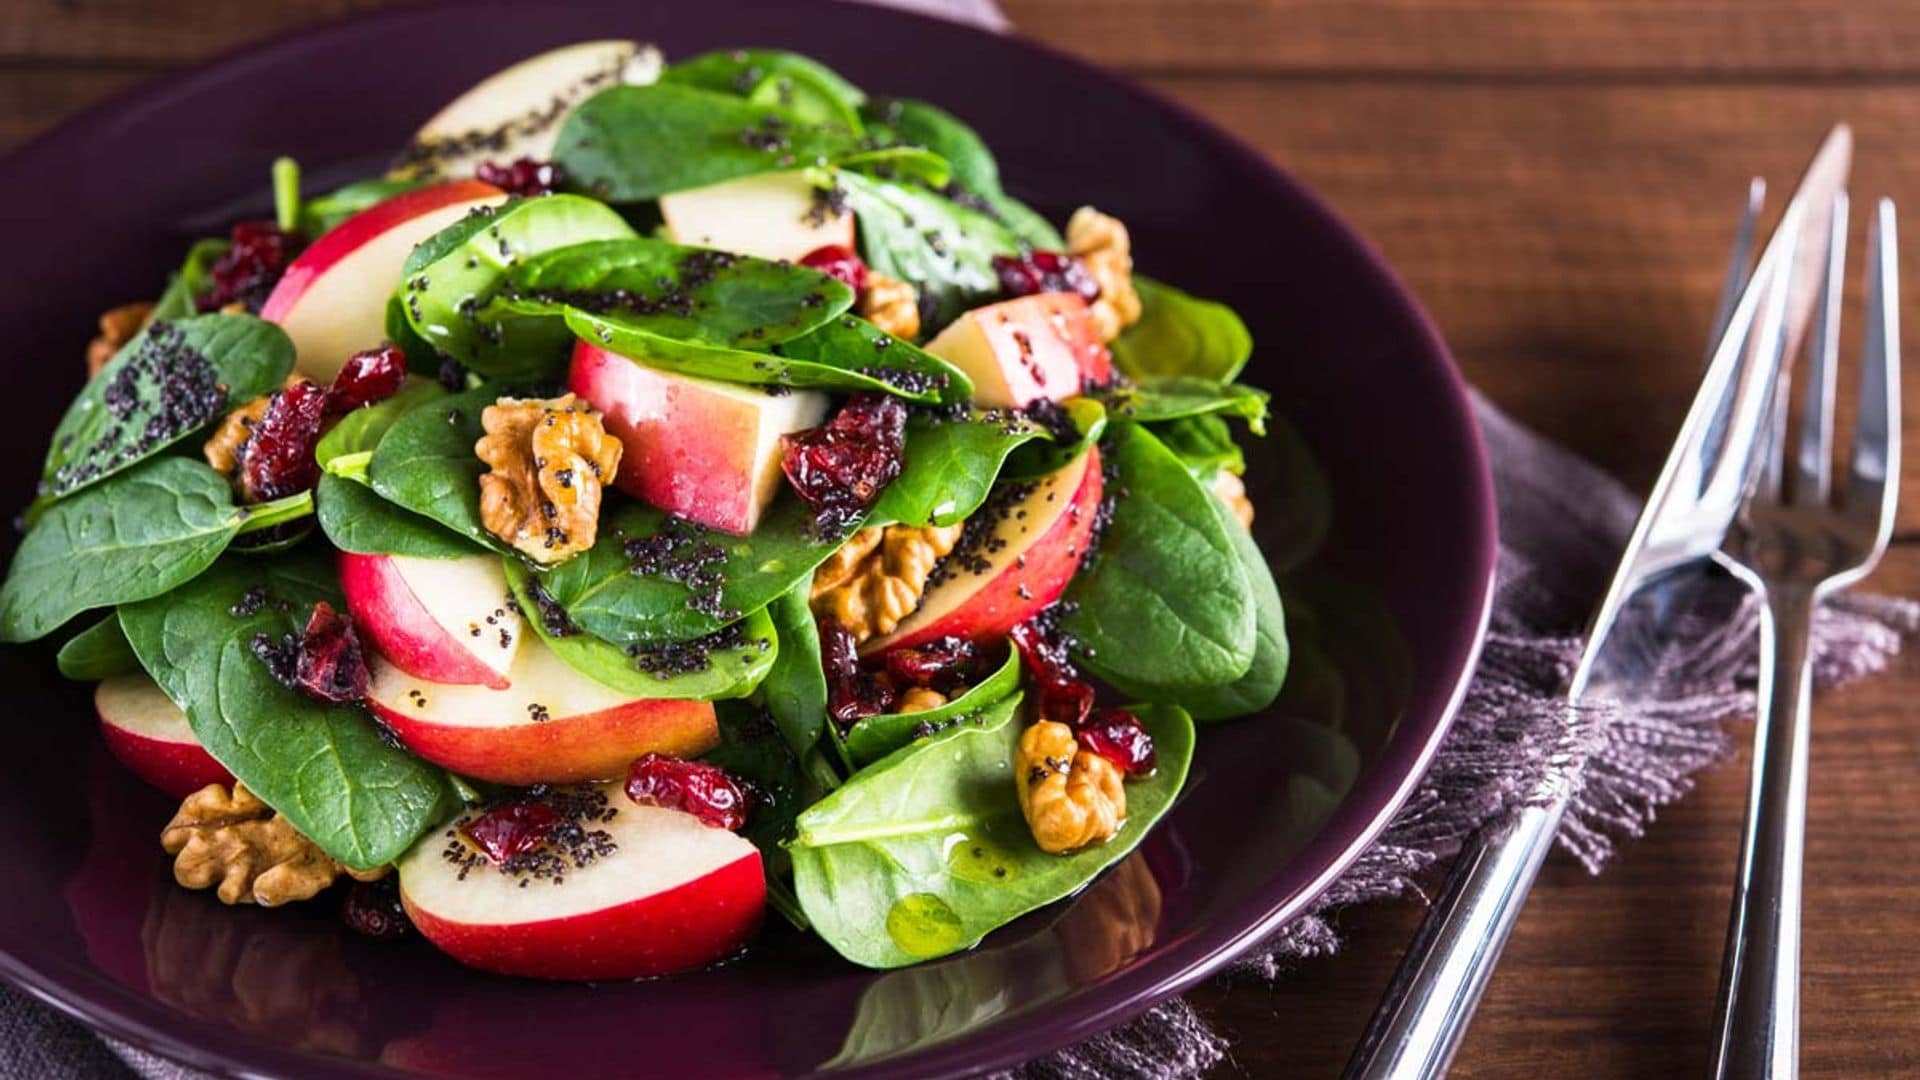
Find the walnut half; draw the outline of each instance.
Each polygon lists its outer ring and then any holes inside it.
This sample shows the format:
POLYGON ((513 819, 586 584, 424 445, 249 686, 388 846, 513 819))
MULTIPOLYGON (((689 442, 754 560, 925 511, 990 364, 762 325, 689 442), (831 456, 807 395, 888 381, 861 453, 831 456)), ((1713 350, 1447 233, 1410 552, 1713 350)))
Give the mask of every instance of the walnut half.
POLYGON ((1014 764, 1015 780, 1020 804, 1036 844, 1047 853, 1062 854, 1113 838, 1124 823, 1127 802, 1122 773, 1110 760, 1096 753, 1079 749, 1071 727, 1054 721, 1038 721, 1021 734, 1014 764))
POLYGON ((856 312, 892 338, 911 341, 918 337, 921 327, 917 292, 911 283, 870 270, 858 297, 856 312))
POLYGON ((919 527, 896 525, 857 532, 841 550, 857 552, 852 558, 841 558, 839 552, 816 572, 810 599, 816 616, 835 619, 861 642, 890 633, 917 608, 928 580, 939 560, 951 552, 962 534, 963 524, 919 527))
POLYGON ((151 317, 155 304, 148 302, 135 302, 110 309, 99 316, 97 336, 88 344, 86 359, 89 379, 96 376, 121 348, 135 336, 151 317))
POLYGON ((238 781, 231 789, 216 783, 189 795, 161 834, 162 848, 175 857, 174 878, 184 887, 199 889, 217 885, 216 895, 225 904, 253 903, 267 908, 310 898, 327 888, 342 872, 364 882, 385 876, 389 867, 367 872, 352 871, 335 861, 238 781))
POLYGON ((593 546, 604 485, 615 476, 623 445, 607 433, 598 414, 570 393, 555 399, 501 398, 482 413, 484 436, 476 443, 475 453, 492 470, 481 477, 480 511, 484 527, 536 562, 553 565, 593 546))
POLYGON ((1065 237, 1069 254, 1080 258, 1101 291, 1091 306, 1093 322, 1103 341, 1111 341, 1141 317, 1141 302, 1133 284, 1129 234, 1124 223, 1089 206, 1082 206, 1068 220, 1065 237))

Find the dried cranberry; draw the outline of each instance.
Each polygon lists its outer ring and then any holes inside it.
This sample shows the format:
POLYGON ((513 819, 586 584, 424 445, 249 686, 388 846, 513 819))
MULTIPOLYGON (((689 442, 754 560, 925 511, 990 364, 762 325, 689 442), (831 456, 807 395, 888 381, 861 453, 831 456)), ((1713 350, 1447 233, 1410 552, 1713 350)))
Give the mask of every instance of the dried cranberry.
POLYGON ((1134 714, 1120 709, 1104 709, 1088 718, 1075 734, 1083 748, 1105 757, 1130 777, 1151 773, 1157 765, 1154 742, 1134 714))
POLYGON ((881 393, 855 393, 827 424, 785 436, 782 467, 790 483, 814 511, 816 529, 823 534, 840 533, 853 526, 902 470, 907 411, 900 399, 881 393))
POLYGON ((828 683, 828 712, 841 726, 848 726, 863 718, 891 711, 897 701, 897 693, 890 684, 861 668, 853 634, 836 620, 830 618, 820 621, 818 632, 821 644, 823 672, 828 683))
POLYGON ((547 194, 555 190, 563 180, 564 174, 560 166, 554 163, 523 157, 506 164, 485 160, 476 167, 475 178, 514 195, 529 197, 547 194))
POLYGON ((1010 296, 1019 297, 1045 292, 1074 292, 1090 302, 1099 297, 1099 287, 1080 259, 1057 251, 1028 251, 1018 255, 996 255, 992 261, 1003 292, 1010 296))
POLYGON ((319 700, 337 703, 355 703, 365 699, 369 676, 363 652, 352 623, 324 601, 316 604, 299 644, 294 666, 294 687, 319 700))
POLYGON ((919 647, 896 649, 888 653, 885 661, 888 674, 900 685, 928 687, 945 692, 968 680, 977 659, 977 651, 972 641, 947 635, 919 647))
POLYGON ((843 246, 829 245, 811 251, 799 260, 799 264, 837 278, 857 293, 865 287, 869 269, 862 259, 851 250, 843 246))
POLYGON ((342 919, 352 929, 365 936, 380 940, 391 940, 404 936, 414 929, 399 899, 396 874, 390 874, 378 880, 367 882, 355 882, 347 892, 341 908, 342 919))
POLYGON ((238 301, 250 310, 257 311, 290 262, 295 246, 295 238, 270 221, 251 221, 238 224, 231 230, 229 247, 210 267, 211 287, 195 301, 200 311, 216 311, 238 301))
POLYGON ((357 353, 347 359, 328 390, 325 411, 328 416, 337 416, 388 398, 398 391, 404 383, 407 372, 407 359, 403 351, 390 343, 382 343, 379 347, 357 353))
POLYGON ((526 800, 497 806, 486 811, 462 825, 459 830, 496 865, 505 863, 514 857, 538 848, 566 819, 559 811, 544 802, 526 800))
POLYGON ((1095 698, 1094 687, 1081 677, 1070 657, 1069 647, 1051 627, 1051 622, 1043 616, 1014 627, 1010 636, 1039 687, 1039 712, 1044 719, 1079 727, 1089 715, 1095 698))
POLYGON ((707 763, 648 753, 632 763, 625 786, 627 796, 637 804, 667 807, 691 813, 706 825, 736 831, 746 824, 748 800, 740 785, 723 769, 707 763))
POLYGON ((244 448, 241 473, 241 489, 248 502, 263 502, 307 491, 317 483, 319 468, 314 456, 329 393, 313 383, 302 379, 276 392, 260 422, 256 424, 244 448))

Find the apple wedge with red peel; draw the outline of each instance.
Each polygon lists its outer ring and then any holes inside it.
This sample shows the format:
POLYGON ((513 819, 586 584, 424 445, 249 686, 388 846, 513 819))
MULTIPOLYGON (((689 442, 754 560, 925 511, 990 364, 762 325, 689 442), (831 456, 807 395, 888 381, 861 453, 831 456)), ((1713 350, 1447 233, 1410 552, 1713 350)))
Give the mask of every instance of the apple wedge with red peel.
POLYGON ((1111 356, 1094 327, 1086 300, 1072 292, 1049 292, 997 302, 965 312, 925 346, 926 351, 956 366, 973 381, 976 403, 985 407, 1022 408, 1040 398, 1063 400, 1080 395, 1087 384, 1104 385, 1112 379, 1111 356))
POLYGON ((341 585, 353 621, 373 648, 397 668, 420 679, 447 684, 477 684, 504 691, 510 684, 510 671, 526 634, 520 611, 514 603, 498 556, 479 554, 451 560, 342 552, 337 556, 341 585))
POLYGON ((471 179, 443 183, 396 195, 354 215, 320 237, 294 259, 261 308, 261 317, 282 326, 296 346, 297 372, 322 384, 330 382, 348 357, 385 340, 387 303, 398 283, 405 260, 414 247, 477 208, 497 204, 507 197, 500 189, 471 179))
POLYGON ((980 533, 971 528, 927 589, 918 608, 889 635, 871 640, 860 648, 864 654, 917 646, 949 635, 978 641, 999 639, 1056 600, 1077 571, 1092 539, 1104 489, 1098 447, 1090 447, 1084 455, 1056 472, 986 503, 975 515, 987 515, 992 530, 980 533))
POLYGON ((412 753, 454 772, 482 780, 519 785, 608 779, 621 774, 632 760, 650 751, 677 756, 696 756, 719 742, 715 709, 708 701, 636 698, 603 685, 573 670, 536 638, 524 640, 508 673, 510 688, 446 684, 418 678, 376 656, 371 662, 367 705, 412 753))
POLYGON ((469 177, 483 160, 507 164, 521 158, 550 160, 559 130, 573 107, 600 90, 619 84, 640 85, 656 82, 662 67, 662 55, 653 46, 627 40, 598 40, 556 48, 527 59, 491 75, 450 102, 422 126, 402 156, 402 164, 393 171, 397 177, 469 177))
POLYGON ((691 377, 661 370, 581 340, 575 345, 568 388, 601 413, 605 428, 622 442, 623 450, 615 487, 656 507, 719 530, 746 536, 781 487, 782 435, 819 425, 827 415, 827 396, 811 391, 770 392, 766 389, 691 377))
POLYGON ((832 210, 816 196, 816 187, 803 172, 777 172, 752 175, 661 196, 659 203, 663 219, 673 242, 771 260, 796 261, 823 246, 855 247, 855 217, 849 209, 832 210))
POLYGON ((758 848, 737 834, 704 825, 688 812, 633 804, 616 783, 600 787, 613 814, 610 819, 582 819, 584 827, 607 834, 591 859, 573 860, 563 848, 542 852, 564 862, 558 878, 528 878, 494 866, 458 832, 464 817, 431 832, 398 862, 401 899, 409 918, 427 940, 463 964, 500 974, 556 980, 612 980, 657 976, 704 966, 740 950, 758 930, 764 913, 765 879, 758 848))
POLYGON ((94 704, 101 722, 104 741, 113 754, 139 777, 173 798, 182 798, 212 783, 231 784, 234 777, 201 746, 184 714, 146 674, 127 674, 110 678, 97 685, 94 704))

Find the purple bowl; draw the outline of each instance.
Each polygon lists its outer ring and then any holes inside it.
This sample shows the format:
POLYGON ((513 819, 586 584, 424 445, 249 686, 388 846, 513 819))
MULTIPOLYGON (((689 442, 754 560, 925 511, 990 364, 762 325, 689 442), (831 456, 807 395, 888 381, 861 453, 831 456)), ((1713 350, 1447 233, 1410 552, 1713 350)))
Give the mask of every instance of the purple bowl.
POLYGON ((0 649, 0 671, 17 692, 14 745, 0 766, 0 843, 9 853, 9 901, 0 907, 0 974, 34 995, 125 1040, 213 1072, 351 1076, 684 1073, 719 1076, 806 1073, 932 1077, 1013 1064, 1117 1024, 1206 977, 1309 904, 1381 829, 1423 771, 1458 701, 1484 629, 1496 548, 1490 480, 1462 381, 1433 327, 1381 259, 1318 198, 1231 137, 1164 99, 1043 47, 928 19, 847 5, 731 2, 692 4, 452 5, 391 11, 307 31, 156 82, 95 109, 0 160, 7 305, 0 312, 10 393, 25 409, 0 431, 0 488, 25 501, 52 421, 80 379, 80 353, 101 308, 154 292, 190 240, 263 208, 269 160, 296 155, 315 189, 373 171, 437 105, 496 68, 551 45, 621 34, 656 41, 673 57, 735 44, 773 44, 814 54, 874 91, 936 100, 976 125, 999 153, 1013 190, 1056 218, 1085 201, 1127 220, 1144 271, 1235 305, 1261 345, 1246 378, 1267 388, 1319 467, 1282 438, 1248 445, 1262 544, 1281 566, 1299 646, 1287 698, 1268 714, 1205 728, 1188 793, 1138 853, 1082 894, 996 933, 972 953, 909 970, 877 974, 844 964, 818 943, 773 927, 749 957, 718 969, 662 981, 589 987, 521 982, 465 971, 418 941, 386 946, 354 937, 323 903, 284 911, 233 910, 173 886, 154 839, 170 805, 120 770, 92 731, 86 690, 57 678, 49 649, 0 649), (1303 527, 1324 498, 1327 531, 1303 527))

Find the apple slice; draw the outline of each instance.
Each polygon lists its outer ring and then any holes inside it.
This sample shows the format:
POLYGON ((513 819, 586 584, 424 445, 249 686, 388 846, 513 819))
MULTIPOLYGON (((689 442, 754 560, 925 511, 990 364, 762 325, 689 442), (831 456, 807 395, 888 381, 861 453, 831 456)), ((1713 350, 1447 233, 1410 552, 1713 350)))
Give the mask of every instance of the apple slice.
POLYGON ((353 215, 323 235, 294 259, 261 308, 261 318, 280 324, 296 345, 297 372, 323 384, 330 382, 347 358, 384 340, 388 299, 398 285, 403 265, 412 248, 476 208, 499 203, 507 196, 497 188, 472 179, 444 183, 399 194, 353 215))
POLYGON ((581 825, 606 834, 589 859, 577 859, 556 844, 545 851, 564 866, 559 875, 537 878, 509 873, 489 862, 458 830, 474 812, 432 831, 397 863, 402 903, 414 924, 431 943, 466 965, 497 973, 548 979, 605 980, 656 976, 706 965, 743 947, 758 929, 764 909, 765 880, 758 848, 737 834, 708 826, 684 811, 633 804, 617 784, 595 788, 612 817, 579 815, 581 825))
POLYGON ((763 259, 795 261, 820 247, 837 246, 852 249, 855 243, 855 219, 851 211, 826 212, 813 183, 801 172, 779 172, 752 175, 662 196, 658 203, 670 236, 676 243, 722 250, 763 259))
POLYGON ((445 684, 478 684, 502 691, 510 686, 509 672, 525 635, 520 611, 514 602, 498 556, 479 554, 450 560, 342 552, 338 559, 341 584, 353 620, 378 652, 396 667, 419 678, 445 684))
POLYGON ((104 741, 113 754, 140 778, 177 800, 213 783, 231 784, 234 777, 207 752, 192 731, 187 717, 146 674, 117 675, 100 683, 95 692, 95 707, 100 719, 104 741))
POLYGON ((506 164, 520 158, 550 160, 559 130, 573 107, 597 91, 618 84, 644 85, 656 81, 662 68, 662 55, 652 46, 626 40, 602 40, 575 44, 544 52, 489 76, 444 107, 420 129, 403 155, 394 175, 431 178, 468 177, 484 159, 506 164))
POLYGON ((650 751, 692 757, 717 745, 718 731, 714 708, 709 701, 634 698, 575 672, 539 640, 524 640, 509 671, 510 689, 440 683, 415 677, 379 657, 372 658, 367 705, 414 754, 458 773, 479 779, 512 784, 606 779, 620 774, 632 760, 650 751))
POLYGON ((927 589, 918 608, 889 635, 868 641, 860 648, 864 654, 915 646, 949 635, 975 640, 998 639, 1057 599, 1077 570, 1092 538, 1104 487, 1097 446, 1091 447, 1078 460, 1040 480, 1009 501, 994 499, 975 513, 992 515, 993 529, 973 540, 962 538, 971 555, 957 550, 945 565, 952 568, 927 589))
POLYGON ((965 312, 925 346, 927 351, 961 369, 973 382, 977 405, 1020 408, 1039 398, 1062 400, 1079 395, 1087 383, 1104 384, 1111 380, 1111 356, 1094 328, 1086 301, 1076 293, 1048 292, 1001 301, 965 312))
POLYGON ((781 435, 821 424, 829 407, 826 395, 811 391, 770 392, 766 389, 673 374, 583 341, 575 345, 568 388, 602 413, 606 429, 620 439, 624 448, 615 485, 625 493, 701 524, 739 535, 749 534, 781 485, 781 435))

